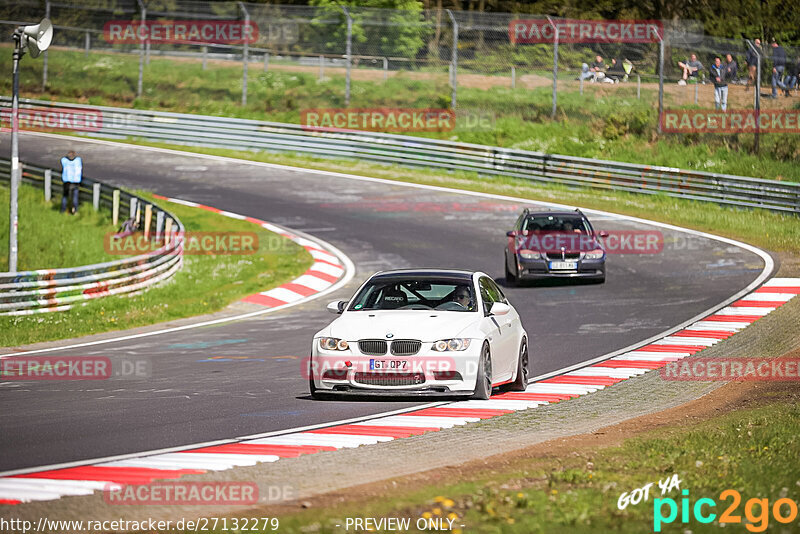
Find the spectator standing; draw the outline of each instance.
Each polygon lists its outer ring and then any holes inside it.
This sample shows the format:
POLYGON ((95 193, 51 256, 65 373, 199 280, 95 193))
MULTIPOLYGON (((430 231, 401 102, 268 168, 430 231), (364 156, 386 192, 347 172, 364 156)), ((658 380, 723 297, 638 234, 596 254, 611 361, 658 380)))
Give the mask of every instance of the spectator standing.
POLYGON ((776 40, 772 40, 772 61, 773 65, 772 74, 772 98, 777 98, 778 94, 777 89, 780 88, 785 90, 785 86, 783 82, 783 78, 786 62, 786 54, 784 49, 778 44, 776 40))
POLYGON ((724 70, 727 80, 735 83, 738 78, 738 64, 731 54, 726 54, 726 62, 724 66, 724 70))
POLYGON ((726 70, 722 63, 720 58, 716 57, 713 64, 710 69, 710 74, 715 88, 714 92, 715 108, 726 112, 727 106, 728 86, 726 76, 726 70))
POLYGON ((77 212, 79 200, 79 186, 82 180, 82 159, 73 151, 69 151, 66 156, 61 158, 62 174, 62 193, 61 210, 62 214, 67 208, 68 202, 71 196, 72 201, 71 214, 75 214, 77 212))
POLYGON ((756 81, 756 74, 758 66, 758 58, 763 56, 760 39, 755 39, 754 44, 757 51, 753 51, 748 45, 746 60, 748 68, 748 80, 745 89, 747 90, 751 84, 755 87, 756 81))
POLYGON ((701 62, 697 58, 696 54, 691 54, 690 59, 688 59, 684 62, 679 62, 678 66, 683 70, 682 79, 684 83, 690 78, 694 78, 695 82, 699 73, 704 68, 701 62))

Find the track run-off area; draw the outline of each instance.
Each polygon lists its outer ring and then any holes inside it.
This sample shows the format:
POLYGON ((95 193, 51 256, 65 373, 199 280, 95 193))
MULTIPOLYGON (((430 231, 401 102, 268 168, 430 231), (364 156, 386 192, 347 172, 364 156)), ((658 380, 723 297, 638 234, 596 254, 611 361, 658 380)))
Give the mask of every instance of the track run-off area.
MULTIPOLYGON (((234 312, 248 318, 137 336, 120 335, 89 346, 78 340, 65 341, 47 353, 73 357, 107 357, 114 364, 125 360, 146 359, 150 370, 148 378, 112 378, 102 381, 33 381, 0 383, 0 424, 9 431, 0 434, 0 476, 17 476, 21 482, 48 468, 47 480, 82 480, 96 484, 73 485, 74 494, 86 494, 115 479, 102 476, 103 469, 138 468, 136 482, 276 460, 281 457, 379 442, 444 428, 588 393, 696 352, 725 338, 797 294, 797 281, 775 279, 751 295, 776 269, 772 256, 749 246, 698 232, 592 210, 584 210, 597 230, 661 232, 663 248, 645 253, 609 254, 606 284, 561 283, 506 288, 502 273, 506 234, 523 207, 546 208, 554 205, 518 199, 157 149, 40 134, 23 134, 21 161, 52 168, 70 148, 82 155, 85 175, 122 187, 145 190, 272 223, 330 244, 352 264, 353 277, 321 297, 266 314, 254 303, 237 303, 234 312), (419 400, 372 400, 312 401, 304 368, 313 334, 333 318, 323 307, 329 300, 348 299, 364 279, 378 270, 421 267, 482 270, 497 280, 519 312, 528 333, 534 381, 527 394, 506 394, 489 401, 452 404, 419 400), (199 450, 185 458, 173 455, 196 445, 229 449, 199 450), (55 472, 53 468, 83 469, 83 478, 55 472), (141 459, 143 452, 160 453, 168 458, 141 459), (247 439, 261 450, 242 450, 247 439), (380 421, 364 419, 390 413, 380 421), (301 430, 312 435, 289 438, 301 430)), ((0 500, 10 503, 38 499, 14 498, 6 478, 0 480, 0 500)), ((24 349, 5 348, 3 354, 25 354, 24 349)), ((59 482, 53 482, 52 494, 57 498, 59 482)))

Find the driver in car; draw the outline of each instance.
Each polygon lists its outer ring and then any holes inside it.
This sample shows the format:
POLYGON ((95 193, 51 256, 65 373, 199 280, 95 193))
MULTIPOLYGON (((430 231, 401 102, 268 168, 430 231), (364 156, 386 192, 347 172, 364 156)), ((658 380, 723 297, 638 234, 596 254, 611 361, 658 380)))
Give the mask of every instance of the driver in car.
POLYGON ((469 288, 466 286, 459 286, 454 290, 452 301, 459 304, 465 308, 470 310, 470 297, 471 297, 469 288))

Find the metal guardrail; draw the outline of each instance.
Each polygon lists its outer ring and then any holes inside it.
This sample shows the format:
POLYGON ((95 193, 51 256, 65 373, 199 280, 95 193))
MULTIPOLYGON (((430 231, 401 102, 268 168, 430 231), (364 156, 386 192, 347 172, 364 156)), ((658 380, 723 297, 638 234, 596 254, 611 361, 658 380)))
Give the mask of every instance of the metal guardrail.
MULTIPOLYGON (((20 104, 22 110, 36 108, 38 113, 70 114, 90 110, 102 119, 94 130, 84 135, 116 139, 137 138, 159 142, 184 145, 299 153, 332 158, 350 158, 394 165, 474 172, 483 176, 505 176, 545 183, 648 194, 657 194, 747 208, 759 208, 800 215, 800 184, 789 182, 576 157, 400 135, 357 131, 320 131, 298 125, 232 118, 95 106, 80 106, 24 99, 20 104)), ((0 109, 6 115, 10 100, 4 96, 0 101, 0 109)))
MULTIPOLYGON (((73 305, 109 295, 134 294, 170 277, 182 267, 184 226, 175 216, 155 206, 149 229, 154 236, 164 237, 164 244, 149 253, 103 263, 69 268, 0 273, 0 315, 25 315, 70 309, 73 305)), ((79 188, 79 197, 84 205, 92 205, 96 208, 113 208, 116 194, 120 213, 130 213, 131 217, 140 219, 142 210, 149 202, 145 199, 89 178, 84 177, 79 188)), ((60 172, 22 163, 22 182, 45 188, 47 184, 46 173, 51 176, 54 189, 61 190, 60 172)), ((10 161, 0 159, 0 181, 10 181, 10 161)))

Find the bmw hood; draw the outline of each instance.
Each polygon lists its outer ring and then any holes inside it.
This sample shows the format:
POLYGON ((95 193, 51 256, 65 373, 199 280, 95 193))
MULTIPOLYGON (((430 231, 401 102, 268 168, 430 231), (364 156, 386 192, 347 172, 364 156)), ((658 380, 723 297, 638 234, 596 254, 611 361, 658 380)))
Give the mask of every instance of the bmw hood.
POLYGON ((464 330, 476 323, 480 317, 479 312, 463 312, 428 310, 378 310, 372 311, 347 312, 329 326, 329 336, 353 342, 360 339, 415 339, 424 342, 430 342, 460 336, 464 330))

